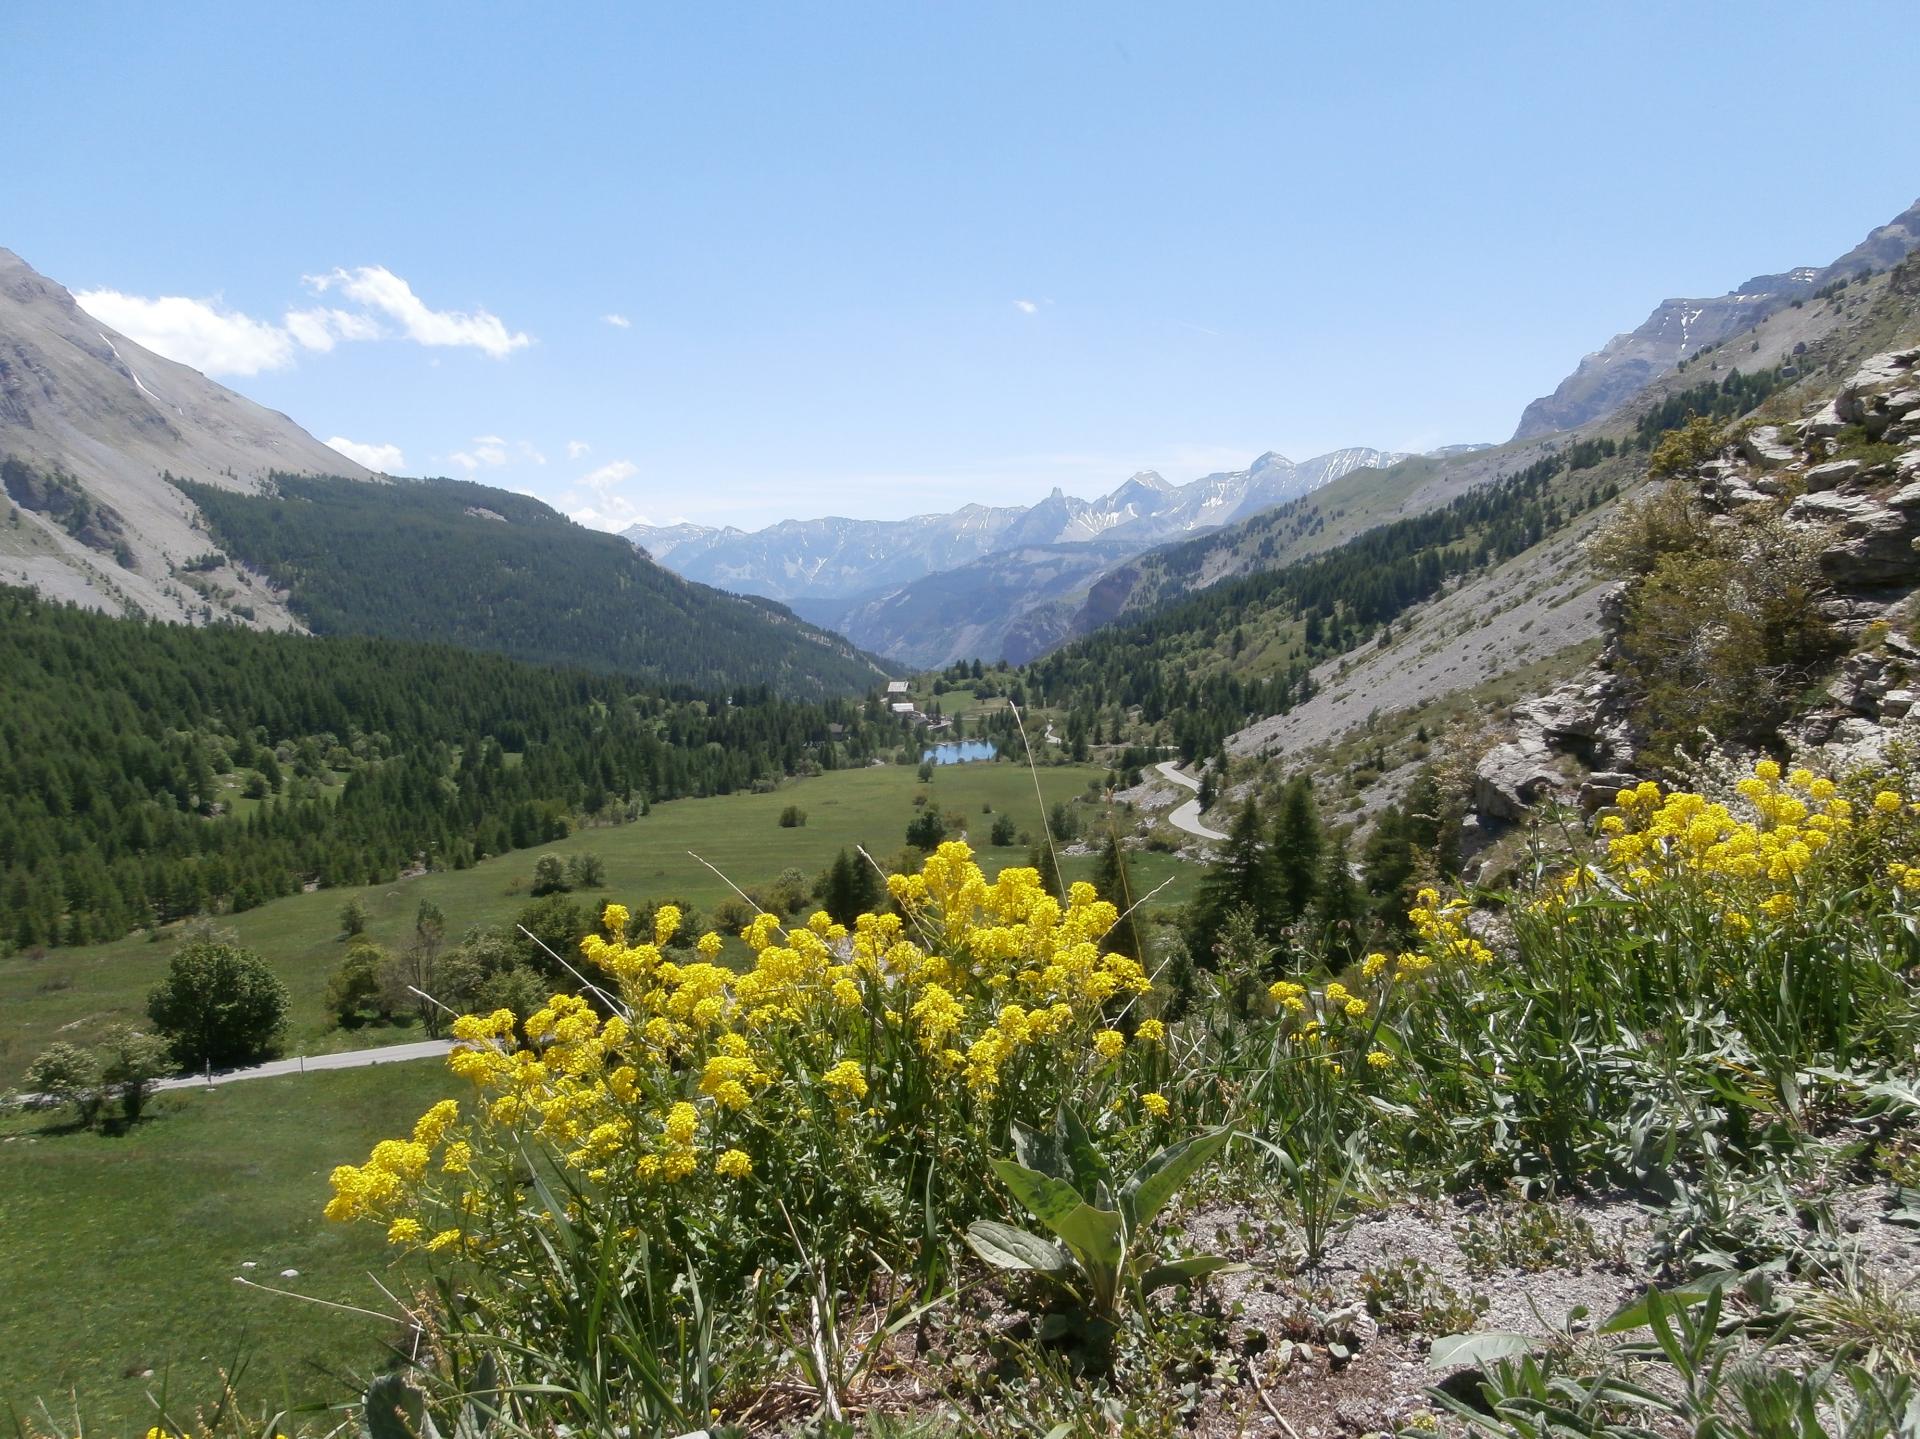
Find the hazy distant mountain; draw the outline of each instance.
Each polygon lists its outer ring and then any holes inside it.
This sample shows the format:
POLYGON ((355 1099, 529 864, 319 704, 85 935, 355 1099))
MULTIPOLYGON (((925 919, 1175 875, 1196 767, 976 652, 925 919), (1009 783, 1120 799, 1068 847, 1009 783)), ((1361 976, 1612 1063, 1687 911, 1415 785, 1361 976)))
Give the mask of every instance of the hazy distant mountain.
POLYGON ((829 518, 784 521, 757 531, 690 525, 632 526, 624 536, 681 575, 727 589, 785 600, 849 599, 946 571, 998 552, 1022 547, 1068 545, 1099 540, 1140 551, 1160 542, 1232 521, 1309 492, 1358 468, 1388 465, 1403 456, 1365 448, 1348 448, 1297 463, 1270 451, 1244 470, 1210 475, 1176 486, 1151 470, 1135 474, 1107 495, 1088 501, 1057 490, 1032 507, 991 507, 975 504, 947 513, 884 521, 829 518))
POLYGON ((1638 329, 1617 336, 1589 356, 1550 394, 1527 405, 1514 436, 1515 440, 1570 429, 1610 413, 1681 359, 1745 331, 1795 301, 1803 301, 1836 280, 1891 267, 1920 245, 1920 205, 1919 201, 1831 264, 1750 278, 1736 290, 1710 299, 1671 299, 1663 301, 1638 329))
MULTIPOLYGON (((99 608, 133 609, 169 619, 225 610, 227 602, 176 582, 173 570, 210 548, 206 536, 194 527, 195 510, 180 492, 160 480, 162 470, 227 488, 255 490, 270 470, 371 478, 368 471, 314 438, 285 416, 253 403, 185 366, 154 354, 83 312, 66 289, 36 272, 15 254, 0 248, 0 457, 72 479, 61 491, 67 508, 51 512, 14 473, 22 524, 0 533, 0 581, 28 583, 46 593, 99 608), (89 523, 67 525, 75 491, 86 501, 89 523)), ((287 622, 269 594, 250 592, 231 596, 266 622, 287 622)))

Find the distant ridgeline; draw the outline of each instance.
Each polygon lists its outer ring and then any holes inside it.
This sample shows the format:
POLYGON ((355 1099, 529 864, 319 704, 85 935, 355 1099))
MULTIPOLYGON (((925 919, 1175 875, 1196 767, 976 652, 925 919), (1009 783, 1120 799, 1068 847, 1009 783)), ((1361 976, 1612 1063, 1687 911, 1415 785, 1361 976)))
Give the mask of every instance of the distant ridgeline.
POLYGON ((469 482, 439 479, 382 483, 276 473, 263 494, 249 494, 178 479, 172 481, 196 503, 222 547, 288 591, 290 609, 319 634, 366 634, 454 644, 529 660, 639 676, 652 684, 692 684, 710 692, 762 682, 785 694, 813 695, 863 693, 881 675, 877 667, 841 638, 805 624, 776 602, 734 596, 678 577, 649 560, 624 539, 578 526, 536 499, 469 482))
POLYGON ((855 766, 907 739, 907 731, 878 701, 777 699, 763 686, 721 698, 640 692, 615 676, 535 666, 444 646, 355 637, 325 639, 223 627, 195 628, 99 616, 0 586, 0 949, 109 940, 135 927, 205 912, 246 909, 316 880, 323 885, 381 882, 416 864, 462 868, 482 856, 547 842, 564 833, 569 819, 681 796, 736 791, 809 766, 855 766))
POLYGON ((1442 508, 1367 531, 1339 548, 1290 565, 1222 582, 1141 618, 1095 632, 1028 666, 1025 679, 1036 703, 1067 707, 1086 724, 1102 710, 1140 707, 1145 724, 1170 720, 1174 741, 1188 759, 1214 754, 1226 736, 1259 716, 1285 712, 1313 695, 1312 667, 1365 642, 1411 607, 1438 595, 1452 579, 1499 563, 1541 542, 1575 514, 1603 503, 1618 491, 1611 485, 1573 486, 1548 494, 1549 481, 1581 459, 1590 465, 1603 456, 1597 449, 1591 457, 1567 450, 1454 500, 1442 508))
MULTIPOLYGON (((1027 666, 1022 679, 1036 703, 1069 708, 1068 734, 1098 727, 1101 716, 1139 705, 1146 724, 1167 720, 1184 757, 1197 758, 1216 752, 1226 736, 1265 714, 1285 713, 1314 694, 1312 668, 1369 641, 1412 607, 1437 596, 1455 579, 1491 568, 1541 542, 1580 514, 1616 498, 1621 480, 1639 474, 1645 462, 1633 458, 1586 475, 1617 456, 1649 451, 1663 435, 1699 416, 1722 420, 1747 412, 1785 382, 1776 368, 1710 380, 1670 396, 1643 416, 1630 439, 1592 438, 1573 442, 1515 473, 1457 497, 1442 508, 1365 531, 1339 547, 1288 565, 1220 582, 1128 622, 1094 632, 1027 666)), ((1207 541, 1190 541, 1159 552, 1164 568, 1176 575, 1200 565, 1207 541)), ((1250 533, 1275 524, 1284 507, 1244 523, 1250 533)))

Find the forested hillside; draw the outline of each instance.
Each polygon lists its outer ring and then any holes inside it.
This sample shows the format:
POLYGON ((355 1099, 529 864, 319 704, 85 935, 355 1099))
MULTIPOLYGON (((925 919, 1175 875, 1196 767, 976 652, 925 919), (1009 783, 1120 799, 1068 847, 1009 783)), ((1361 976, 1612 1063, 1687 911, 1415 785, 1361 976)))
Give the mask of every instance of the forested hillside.
POLYGON ((480 856, 552 840, 576 813, 599 815, 670 797, 734 791, 806 767, 858 764, 903 737, 897 722, 858 700, 794 702, 760 688, 709 699, 686 689, 650 694, 612 676, 529 665, 449 647, 361 637, 329 639, 108 618, 0 588, 0 948, 105 940, 142 925, 209 911, 244 909, 307 884, 376 883, 415 865, 462 867, 480 856))
POLYGON ((1283 712, 1312 693, 1309 673, 1317 662, 1360 646, 1414 605, 1434 597, 1451 581, 1520 553, 1559 528, 1569 517, 1603 503, 1616 493, 1611 484, 1583 474, 1612 449, 1570 447, 1488 487, 1470 492, 1433 513, 1376 528, 1339 548, 1300 563, 1223 582, 1135 621, 1098 631, 1030 665, 1024 676, 1035 701, 1090 717, 1102 711, 1135 711, 1142 724, 1168 723, 1174 741, 1189 758, 1213 753, 1225 736, 1257 716, 1283 712))
POLYGON ((379 484, 277 473, 261 495, 174 481, 199 507, 220 546, 288 591, 290 609, 320 635, 375 634, 494 651, 521 659, 628 674, 656 684, 688 684, 716 690, 766 683, 782 694, 817 695, 863 691, 880 675, 876 666, 841 639, 804 623, 775 602, 733 596, 674 576, 621 539, 578 526, 536 499, 469 482, 440 479, 379 484))

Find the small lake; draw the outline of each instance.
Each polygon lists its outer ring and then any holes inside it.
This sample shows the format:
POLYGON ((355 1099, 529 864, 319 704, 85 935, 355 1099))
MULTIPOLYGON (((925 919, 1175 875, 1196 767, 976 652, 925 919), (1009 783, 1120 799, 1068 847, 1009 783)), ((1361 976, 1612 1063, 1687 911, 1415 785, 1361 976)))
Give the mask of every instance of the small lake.
POLYGON ((996 745, 992 741, 978 740, 961 740, 934 745, 923 751, 922 760, 943 765, 994 759, 997 753, 996 745))

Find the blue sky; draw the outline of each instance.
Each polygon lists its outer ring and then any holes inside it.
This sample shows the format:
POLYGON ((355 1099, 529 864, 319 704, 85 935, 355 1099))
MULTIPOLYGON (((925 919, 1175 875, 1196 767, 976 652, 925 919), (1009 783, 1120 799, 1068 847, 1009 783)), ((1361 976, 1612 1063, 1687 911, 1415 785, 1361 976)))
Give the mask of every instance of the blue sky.
POLYGON ((1507 436, 1525 402, 1666 295, 1721 293, 1751 274, 1829 260, 1920 195, 1920 50, 1909 5, 1288 5, 793 3, 681 5, 127 5, 69 1, 0 12, 12 117, 0 241, 121 324, 328 438, 394 457, 401 473, 459 473, 532 492, 594 522, 679 518, 749 525, 825 512, 880 517, 1108 488, 1142 467, 1181 481, 1276 448, 1299 458, 1348 443, 1410 449, 1507 436))

